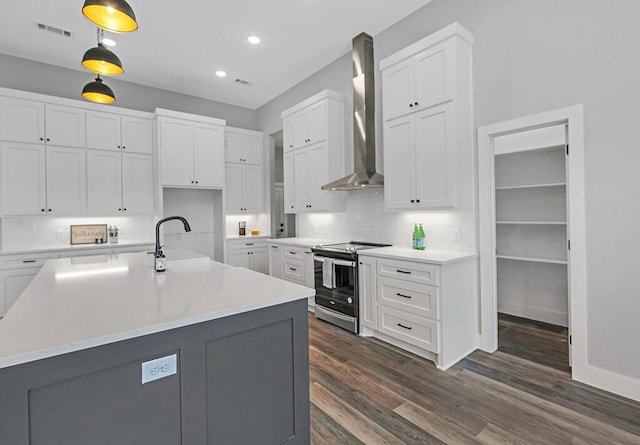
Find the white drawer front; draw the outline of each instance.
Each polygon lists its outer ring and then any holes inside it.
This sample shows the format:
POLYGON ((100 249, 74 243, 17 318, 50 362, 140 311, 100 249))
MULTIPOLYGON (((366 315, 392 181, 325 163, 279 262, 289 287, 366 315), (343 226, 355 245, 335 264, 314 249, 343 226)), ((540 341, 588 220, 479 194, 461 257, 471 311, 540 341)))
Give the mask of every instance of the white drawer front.
POLYGON ((438 328, 440 323, 381 305, 378 308, 378 328, 380 332, 434 353, 439 353, 438 328))
POLYGON ((46 261, 50 259, 54 259, 58 258, 58 253, 39 253, 37 254, 27 254, 5 255, 0 256, 0 269, 11 269, 33 267, 42 267, 46 261))
POLYGON ((409 261, 388 259, 382 258, 377 260, 377 271, 379 275, 436 286, 440 284, 440 267, 436 265, 409 261))
POLYGON ((268 239, 264 238, 259 239, 240 239, 228 240, 228 245, 229 249, 246 249, 244 248, 253 249, 263 247, 267 247, 268 239))
POLYGON ((297 259, 304 260, 304 253, 305 249, 300 247, 284 246, 282 246, 283 250, 283 256, 286 258, 297 259))
POLYGON ((285 280, 293 282, 304 285, 305 283, 305 265, 303 259, 293 259, 285 258, 284 263, 283 277, 285 280))
POLYGON ((413 283, 392 278, 384 277, 379 277, 377 281, 378 285, 377 295, 379 303, 417 315, 429 318, 435 320, 439 320, 440 292, 438 287, 413 283))

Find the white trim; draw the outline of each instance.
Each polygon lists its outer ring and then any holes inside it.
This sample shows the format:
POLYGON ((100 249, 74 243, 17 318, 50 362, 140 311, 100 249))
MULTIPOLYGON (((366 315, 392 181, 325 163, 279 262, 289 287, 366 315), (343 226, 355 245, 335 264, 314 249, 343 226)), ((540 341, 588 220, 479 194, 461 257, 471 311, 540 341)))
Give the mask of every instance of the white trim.
POLYGON ((503 313, 519 317, 528 318, 552 324, 566 327, 568 314, 565 312, 556 311, 527 305, 517 302, 505 301, 500 301, 498 304, 498 308, 501 313, 503 313))
POLYGON ((242 128, 227 126, 225 128, 225 132, 228 133, 253 136, 258 136, 262 138, 264 136, 262 132, 255 130, 246 129, 242 128))
POLYGON ((41 102, 45 103, 72 107, 89 111, 97 111, 147 119, 155 119, 154 113, 117 107, 109 105, 91 103, 85 100, 78 100, 59 97, 30 92, 21 90, 17 90, 0 87, 0 96, 41 102))
POLYGON ((166 117, 189 120, 189 121, 210 124, 215 125, 226 126, 226 120, 211 117, 198 115, 160 108, 156 108, 155 113, 156 117, 166 117))
POLYGON ((390 66, 409 58, 453 36, 457 36, 472 45, 474 42, 474 38, 471 32, 458 23, 455 22, 447 26, 410 45, 405 48, 382 60, 379 64, 379 69, 382 71, 390 66))
POLYGON ((321 100, 328 98, 344 102, 344 95, 338 92, 331 90, 326 89, 285 110, 281 114, 281 118, 284 119, 290 115, 294 114, 315 103, 321 100))
MULTIPOLYGON (((587 329, 586 271, 585 203, 584 188, 584 138, 583 105, 577 105, 570 107, 516 119, 478 128, 479 200, 479 234, 481 285, 481 349, 488 352, 494 352, 498 347, 496 277, 496 257, 494 156, 493 139, 498 136, 561 124, 567 124, 568 132, 569 155, 567 159, 567 191, 569 195, 568 226, 571 242, 568 265, 569 293, 569 316, 572 338, 572 362, 574 376, 588 376, 587 353, 588 336, 587 329)), ((583 382, 597 386, 597 379, 587 379, 583 382)))

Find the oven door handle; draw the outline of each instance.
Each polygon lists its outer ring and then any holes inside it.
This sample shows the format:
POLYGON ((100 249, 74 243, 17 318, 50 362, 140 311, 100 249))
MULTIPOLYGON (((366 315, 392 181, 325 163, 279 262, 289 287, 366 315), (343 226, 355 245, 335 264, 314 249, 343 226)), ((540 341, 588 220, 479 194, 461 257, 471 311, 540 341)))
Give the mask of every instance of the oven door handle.
MULTIPOLYGON (((339 266, 345 266, 355 268, 356 266, 356 262, 348 261, 344 260, 334 259, 332 264, 339 266)), ((314 261, 318 261, 319 262, 324 263, 324 261, 325 257, 320 257, 316 255, 314 257, 314 261)))

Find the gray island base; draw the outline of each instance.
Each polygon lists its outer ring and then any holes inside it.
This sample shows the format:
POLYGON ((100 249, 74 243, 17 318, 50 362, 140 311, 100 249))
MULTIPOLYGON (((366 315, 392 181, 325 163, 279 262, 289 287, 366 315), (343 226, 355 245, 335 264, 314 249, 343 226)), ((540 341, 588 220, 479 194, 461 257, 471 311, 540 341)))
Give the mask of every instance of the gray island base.
POLYGON ((138 444, 168 445, 237 444, 246 445, 309 444, 309 373, 307 303, 304 299, 89 349, 53 357, 0 370, 0 445, 89 445, 138 444), (178 356, 177 374, 141 385, 141 363, 173 354, 178 356))

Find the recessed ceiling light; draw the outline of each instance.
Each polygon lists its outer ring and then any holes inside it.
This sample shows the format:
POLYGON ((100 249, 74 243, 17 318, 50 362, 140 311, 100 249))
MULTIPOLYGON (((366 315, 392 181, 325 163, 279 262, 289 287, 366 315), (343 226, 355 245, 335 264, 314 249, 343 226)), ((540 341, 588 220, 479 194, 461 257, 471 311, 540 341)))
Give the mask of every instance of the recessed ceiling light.
POLYGON ((259 37, 255 36, 249 36, 248 39, 249 43, 256 45, 260 43, 261 39, 259 37))
POLYGON ((103 37, 102 42, 105 46, 113 47, 116 46, 116 42, 113 40, 109 38, 104 38, 103 37))
POLYGON ((225 71, 219 70, 215 72, 218 77, 224 77, 228 74, 225 71))

